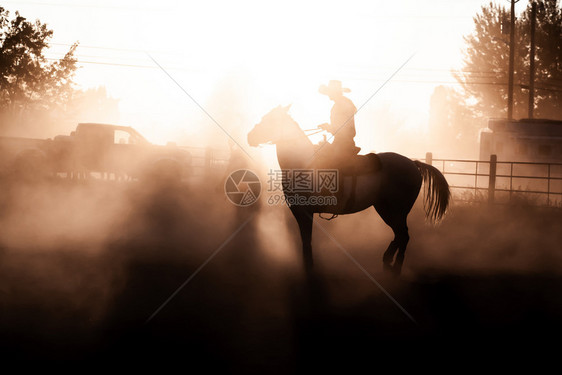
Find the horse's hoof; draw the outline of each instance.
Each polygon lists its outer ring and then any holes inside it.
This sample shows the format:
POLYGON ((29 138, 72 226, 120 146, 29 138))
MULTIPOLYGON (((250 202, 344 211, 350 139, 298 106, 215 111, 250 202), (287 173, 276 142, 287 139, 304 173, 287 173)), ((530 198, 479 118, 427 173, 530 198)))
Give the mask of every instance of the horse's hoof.
POLYGON ((402 267, 399 265, 395 264, 393 265, 389 263, 383 263, 383 270, 388 273, 393 275, 394 276, 400 276, 402 267))

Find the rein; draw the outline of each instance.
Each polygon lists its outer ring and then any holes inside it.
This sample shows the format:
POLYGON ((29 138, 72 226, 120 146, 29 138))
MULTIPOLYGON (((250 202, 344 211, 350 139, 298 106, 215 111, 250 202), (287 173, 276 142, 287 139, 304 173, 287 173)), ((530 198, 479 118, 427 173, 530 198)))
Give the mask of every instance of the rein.
POLYGON ((324 129, 312 128, 310 129, 306 129, 302 130, 306 133, 308 132, 309 133, 305 135, 307 136, 311 136, 319 133, 324 131, 324 129))
MULTIPOLYGON (((301 130, 305 133, 306 138, 311 136, 325 131, 324 129, 312 128, 310 129, 305 129, 301 130), (308 135, 307 133, 308 131, 308 135)), ((289 140, 297 139, 300 137, 296 136, 295 137, 287 138, 283 139, 286 141, 289 140)), ((267 141, 269 142, 264 143, 270 145, 275 144, 279 141, 267 141)))

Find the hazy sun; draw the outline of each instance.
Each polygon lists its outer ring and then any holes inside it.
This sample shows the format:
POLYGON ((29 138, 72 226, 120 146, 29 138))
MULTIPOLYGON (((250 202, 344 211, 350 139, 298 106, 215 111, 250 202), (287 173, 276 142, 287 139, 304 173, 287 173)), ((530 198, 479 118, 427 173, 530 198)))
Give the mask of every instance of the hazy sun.
MULTIPOLYGON (((218 119, 225 109, 208 105, 220 81, 234 71, 241 72, 245 89, 232 88, 233 95, 242 105, 244 127, 235 121, 218 121, 231 133, 231 125, 239 128, 236 137, 243 143, 243 134, 266 113, 277 105, 293 104, 291 114, 303 129, 311 128, 328 120, 331 102, 317 92, 319 85, 336 78, 352 90, 349 96, 364 115, 356 120, 357 133, 356 142, 367 150, 384 146, 374 143, 373 118, 367 121, 365 115, 376 106, 387 105, 400 115, 407 114, 404 126, 413 129, 423 127, 431 93, 436 83, 448 79, 430 72, 439 71, 448 74, 453 56, 457 61, 463 35, 470 30, 472 12, 467 12, 463 4, 451 4, 449 9, 415 1, 394 2, 349 0, 344 2, 306 1, 289 0, 282 2, 212 0, 203 2, 179 2, 164 0, 157 4, 148 1, 124 2, 124 7, 110 11, 103 6, 88 8, 93 27, 85 28, 81 19, 82 8, 68 8, 74 15, 62 16, 57 7, 37 7, 37 16, 49 22, 58 42, 81 41, 77 56, 82 65, 76 80, 86 87, 105 85, 111 96, 120 100, 121 124, 134 126, 150 140, 161 144, 169 140, 188 140, 195 145, 201 140, 198 135, 215 131, 217 127, 208 115, 218 119), (416 57, 381 90, 377 91, 401 64, 416 50, 416 57), (462 19, 449 16, 457 6, 464 15, 462 19), (166 72, 157 67, 147 54, 156 59, 166 72), (461 22, 469 27, 462 30, 456 26, 461 22), (445 21, 448 32, 442 33, 445 21)), ((228 137, 224 133, 221 137, 226 145, 228 137)))

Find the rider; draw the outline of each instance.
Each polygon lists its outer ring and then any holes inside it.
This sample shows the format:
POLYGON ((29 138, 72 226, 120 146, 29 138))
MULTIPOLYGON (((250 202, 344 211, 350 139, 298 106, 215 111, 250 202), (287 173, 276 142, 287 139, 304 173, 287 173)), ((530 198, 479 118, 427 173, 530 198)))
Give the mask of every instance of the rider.
POLYGON ((330 148, 333 156, 337 155, 337 159, 356 155, 361 149, 355 146, 354 138, 356 134, 355 128, 354 117, 357 110, 355 106, 350 99, 344 96, 343 93, 347 93, 351 90, 347 88, 342 88, 342 83, 338 80, 330 80, 327 86, 322 84, 319 89, 320 93, 328 96, 330 100, 334 101, 330 116, 330 123, 325 123, 318 126, 320 128, 327 131, 333 135, 334 139, 330 148))

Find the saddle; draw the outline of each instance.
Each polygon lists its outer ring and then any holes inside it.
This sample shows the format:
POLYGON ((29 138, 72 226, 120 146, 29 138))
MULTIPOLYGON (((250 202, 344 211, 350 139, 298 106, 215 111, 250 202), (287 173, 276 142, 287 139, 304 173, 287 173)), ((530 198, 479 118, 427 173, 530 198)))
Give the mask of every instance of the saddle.
POLYGON ((356 151, 352 154, 351 152, 347 153, 337 153, 333 156, 327 152, 320 154, 317 160, 314 164, 314 169, 321 170, 334 170, 338 171, 338 189, 334 192, 329 192, 325 191, 320 194, 325 195, 332 195, 336 197, 337 205, 333 207, 324 207, 325 209, 329 208, 338 212, 344 212, 352 208, 355 202, 355 193, 357 181, 357 177, 363 175, 372 174, 382 169, 382 166, 379 157, 374 153, 370 153, 366 155, 356 155, 360 149, 356 147, 356 151), (351 176, 351 192, 348 198, 345 200, 343 189, 344 179, 351 176))
POLYGON ((372 153, 365 155, 358 155, 360 148, 355 146, 343 148, 337 148, 329 144, 325 145, 318 145, 315 153, 316 159, 313 165, 314 169, 337 169, 339 173, 346 176, 353 175, 359 175, 373 173, 381 169, 381 165, 380 160, 376 154, 372 153))
POLYGON ((366 155, 356 155, 346 160, 340 161, 341 164, 338 168, 338 162, 334 163, 336 167, 335 169, 339 169, 340 173, 344 176, 356 176, 374 173, 381 169, 381 163, 379 158, 375 153, 370 153, 366 155))

